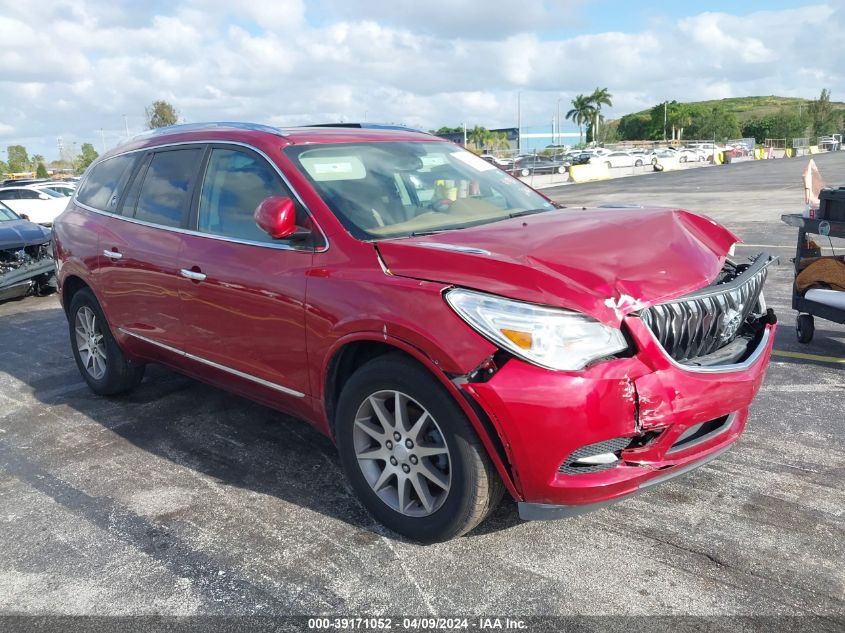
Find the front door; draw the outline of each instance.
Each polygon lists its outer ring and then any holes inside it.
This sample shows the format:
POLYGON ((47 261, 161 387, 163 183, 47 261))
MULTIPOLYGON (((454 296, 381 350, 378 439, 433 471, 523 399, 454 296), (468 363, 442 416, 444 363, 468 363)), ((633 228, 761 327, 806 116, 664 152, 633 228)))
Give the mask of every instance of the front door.
POLYGON ((307 272, 311 265, 313 248, 308 241, 274 240, 256 226, 253 215, 257 206, 268 196, 292 196, 274 167, 259 154, 241 147, 219 145, 213 147, 209 156, 192 228, 199 233, 185 235, 180 258, 183 266, 195 273, 195 278, 183 287, 185 351, 230 373, 289 398, 299 399, 310 392, 304 321, 307 272))

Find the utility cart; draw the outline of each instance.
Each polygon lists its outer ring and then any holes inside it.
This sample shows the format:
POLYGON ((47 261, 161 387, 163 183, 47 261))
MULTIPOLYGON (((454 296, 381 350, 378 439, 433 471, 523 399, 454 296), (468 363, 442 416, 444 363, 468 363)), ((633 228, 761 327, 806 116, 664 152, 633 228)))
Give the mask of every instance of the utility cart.
MULTIPOLYGON (((796 325, 796 333, 799 342, 807 344, 812 340, 814 333, 814 316, 840 324, 845 324, 845 308, 830 305, 809 299, 799 294, 796 286, 793 282, 792 299, 792 307, 799 312, 796 325)), ((831 220, 804 217, 800 214, 785 214, 780 217, 785 224, 799 228, 796 255, 794 260, 796 278, 800 271, 801 260, 811 256, 805 250, 806 236, 810 234, 826 237, 832 237, 845 238, 845 221, 831 220)), ((845 292, 841 293, 845 298, 845 292)))

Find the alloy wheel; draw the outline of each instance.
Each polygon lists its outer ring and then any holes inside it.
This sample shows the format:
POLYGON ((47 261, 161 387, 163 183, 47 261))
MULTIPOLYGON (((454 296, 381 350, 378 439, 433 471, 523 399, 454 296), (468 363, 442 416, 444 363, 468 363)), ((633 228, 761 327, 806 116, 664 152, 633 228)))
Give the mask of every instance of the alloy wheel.
POLYGON ((77 311, 75 321, 75 332, 77 348, 82 363, 89 375, 96 380, 102 379, 106 372, 107 359, 104 338, 95 313, 89 306, 83 306, 77 311))
POLYGON ((441 430, 434 418, 422 405, 406 394, 391 389, 370 394, 361 404, 355 417, 353 432, 353 444, 358 464, 367 482, 378 497, 392 509, 406 516, 424 517, 436 512, 447 498, 451 484, 451 461, 449 449, 441 430))

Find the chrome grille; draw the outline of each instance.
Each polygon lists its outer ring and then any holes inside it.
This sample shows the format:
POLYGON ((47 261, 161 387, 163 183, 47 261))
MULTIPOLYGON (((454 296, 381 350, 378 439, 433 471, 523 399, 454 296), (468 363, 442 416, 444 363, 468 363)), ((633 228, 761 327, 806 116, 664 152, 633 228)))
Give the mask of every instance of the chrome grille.
POLYGON ((729 283, 709 287, 673 301, 649 307, 640 313, 640 317, 649 328, 667 353, 676 361, 683 362, 713 353, 735 339, 742 325, 757 305, 767 273, 768 258, 760 256, 749 268, 729 283))

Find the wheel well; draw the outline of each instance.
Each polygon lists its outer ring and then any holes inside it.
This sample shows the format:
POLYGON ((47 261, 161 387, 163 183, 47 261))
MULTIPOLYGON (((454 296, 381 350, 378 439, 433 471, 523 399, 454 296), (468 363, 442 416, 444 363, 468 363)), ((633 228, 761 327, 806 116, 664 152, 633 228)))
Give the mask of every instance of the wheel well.
POLYGON ((343 386, 356 370, 374 358, 390 353, 397 352, 412 358, 403 351, 392 345, 376 341, 356 341, 346 345, 336 352, 329 365, 325 386, 326 413, 330 426, 333 430, 335 411, 343 386))
POLYGON ((62 302, 66 313, 69 309, 72 300, 74 295, 80 290, 84 288, 88 288, 87 284, 80 278, 75 276, 71 276, 64 280, 62 288, 62 302))
MULTIPOLYGON (((400 353, 414 362, 419 362, 415 358, 401 349, 387 343, 376 341, 356 341, 346 345, 336 352, 331 361, 327 372, 324 395, 326 406, 326 413, 332 434, 334 434, 334 419, 336 408, 343 386, 356 370, 374 358, 391 353, 400 353)), ((502 439, 487 414, 475 400, 466 393, 460 392, 464 399, 474 411, 487 435, 490 439, 511 482, 515 481, 514 476, 502 439)))

